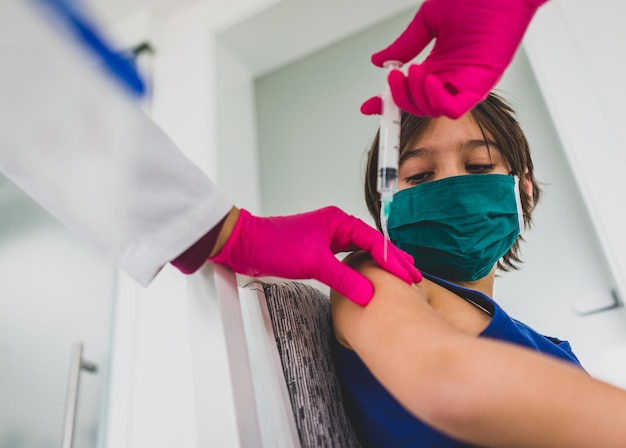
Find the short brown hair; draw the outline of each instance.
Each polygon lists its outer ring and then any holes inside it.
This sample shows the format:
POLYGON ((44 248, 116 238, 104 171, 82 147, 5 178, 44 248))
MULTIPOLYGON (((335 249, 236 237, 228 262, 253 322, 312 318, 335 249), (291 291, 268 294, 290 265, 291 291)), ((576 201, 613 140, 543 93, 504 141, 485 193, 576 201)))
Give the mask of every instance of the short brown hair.
MULTIPOLYGON (((518 122, 515 117, 515 113, 511 107, 503 98, 492 92, 487 98, 472 109, 471 113, 483 133, 489 132, 493 137, 502 155, 508 164, 512 173, 519 176, 521 186, 525 180, 530 180, 533 187, 533 198, 528 197, 524 189, 520 187, 520 193, 524 222, 527 227, 531 225, 533 208, 538 202, 541 195, 541 190, 534 176, 534 168, 528 142, 518 122)), ((368 153, 365 182, 365 197, 368 209, 374 219, 379 230, 381 230, 380 217, 380 199, 377 189, 377 168, 379 133, 377 133, 368 153)), ((403 112, 401 120, 401 128, 400 149, 401 153, 422 134, 432 119, 431 117, 419 117, 403 112)), ((520 235, 511 248, 498 263, 498 268, 505 271, 518 268, 516 264, 521 263, 519 252, 519 244, 523 239, 520 235)))

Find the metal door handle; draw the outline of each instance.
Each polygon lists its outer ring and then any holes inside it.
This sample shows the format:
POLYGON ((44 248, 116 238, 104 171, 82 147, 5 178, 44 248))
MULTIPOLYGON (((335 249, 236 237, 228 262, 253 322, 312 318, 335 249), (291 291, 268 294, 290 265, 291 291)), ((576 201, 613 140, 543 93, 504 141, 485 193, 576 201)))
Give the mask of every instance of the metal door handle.
POLYGON ((72 352, 68 385, 65 417, 62 448, 72 448, 73 444, 76 415, 80 378, 80 374, 82 370, 92 373, 97 373, 97 365, 82 359, 83 347, 83 343, 77 343, 72 346, 72 352))

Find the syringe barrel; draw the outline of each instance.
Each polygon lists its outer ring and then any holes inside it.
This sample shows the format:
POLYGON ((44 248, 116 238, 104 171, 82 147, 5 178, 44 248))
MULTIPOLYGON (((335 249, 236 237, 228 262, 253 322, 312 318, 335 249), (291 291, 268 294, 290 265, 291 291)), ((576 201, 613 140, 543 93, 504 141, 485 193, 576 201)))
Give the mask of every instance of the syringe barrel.
MULTIPOLYGON (((379 193, 389 192, 393 194, 397 191, 399 162, 401 112, 393 100, 389 87, 387 86, 381 96, 382 100, 382 111, 380 124, 378 166, 377 189, 379 193)), ((388 63, 384 65, 391 69, 397 68, 401 67, 399 63, 388 63)))

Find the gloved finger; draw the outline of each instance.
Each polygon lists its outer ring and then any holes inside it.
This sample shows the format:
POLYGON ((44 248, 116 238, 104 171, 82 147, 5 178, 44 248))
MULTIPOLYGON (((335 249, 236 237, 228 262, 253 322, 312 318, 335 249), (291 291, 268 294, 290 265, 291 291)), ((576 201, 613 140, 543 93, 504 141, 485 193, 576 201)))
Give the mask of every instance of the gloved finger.
POLYGON ((387 241, 386 255, 384 249, 372 252, 372 257, 383 269, 399 278, 409 284, 418 283, 422 281, 422 274, 415 266, 413 257, 395 246, 392 242, 387 241))
POLYGON ((399 249, 389 241, 385 243, 384 237, 381 233, 359 220, 355 218, 350 231, 350 243, 370 253, 373 259, 384 269, 409 284, 420 282, 422 278, 421 274, 414 265, 414 260, 410 255, 399 249), (385 254, 385 244, 387 245, 387 250, 385 254))
POLYGON ((414 102, 412 97, 408 79, 405 76, 400 70, 392 70, 388 76, 388 81, 392 96, 396 105, 402 110, 417 116, 427 116, 427 114, 414 102))
POLYGON ((382 112, 382 100, 380 96, 374 96, 365 101, 361 106, 360 110, 362 114, 367 115, 380 115, 382 112))
POLYGON ((493 85, 485 85, 471 90, 462 88, 450 81, 442 79, 436 76, 431 74, 424 81, 424 85, 430 96, 431 107, 446 116, 455 119, 460 117, 469 111, 481 101, 485 99, 493 86, 497 80, 493 82, 493 85))
POLYGON ((418 283, 422 280, 422 276, 420 272, 414 265, 413 258, 408 254, 398 248, 389 241, 386 241, 386 254, 384 245, 378 245, 369 252, 374 260, 378 263, 380 267, 399 278, 408 284, 418 283))
POLYGON ((390 61, 399 61, 405 63, 416 57, 430 42, 434 37, 426 25, 423 14, 424 8, 420 7, 413 19, 407 27, 394 42, 384 49, 375 53, 371 57, 372 63, 377 66, 382 67, 385 62, 390 61))
POLYGON ((413 103, 415 104, 416 108, 422 112, 424 116, 437 117, 441 116, 441 112, 431 106, 430 97, 434 94, 427 87, 425 84, 425 79, 434 76, 428 73, 426 64, 420 65, 412 65, 409 69, 409 73, 407 77, 407 81, 413 103))
POLYGON ((318 272, 316 279, 327 285, 345 297, 357 304, 363 306, 367 305, 371 301, 374 291, 372 283, 361 274, 338 260, 334 257, 322 260, 324 268, 318 272))

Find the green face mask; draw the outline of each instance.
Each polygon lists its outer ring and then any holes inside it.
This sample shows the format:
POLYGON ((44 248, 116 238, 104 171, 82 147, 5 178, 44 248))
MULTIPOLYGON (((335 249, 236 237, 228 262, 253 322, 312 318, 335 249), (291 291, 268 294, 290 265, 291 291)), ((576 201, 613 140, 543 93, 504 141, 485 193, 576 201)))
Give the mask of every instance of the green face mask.
POLYGON ((519 236, 523 223, 517 177, 498 174, 456 176, 422 184, 396 193, 391 204, 388 226, 390 238, 396 245, 414 257, 416 267, 427 273, 452 281, 472 281, 485 277, 501 257, 505 255, 519 236))

